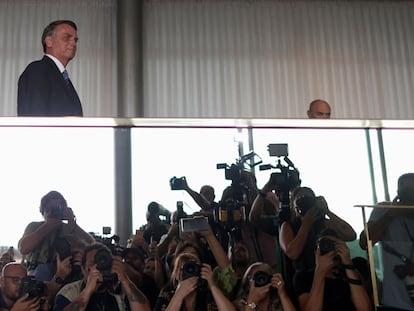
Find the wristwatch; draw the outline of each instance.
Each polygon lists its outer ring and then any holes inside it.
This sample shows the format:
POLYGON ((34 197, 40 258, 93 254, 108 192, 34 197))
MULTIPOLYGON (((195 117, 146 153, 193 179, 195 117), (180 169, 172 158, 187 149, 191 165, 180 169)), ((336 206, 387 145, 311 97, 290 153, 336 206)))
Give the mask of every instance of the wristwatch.
POLYGON ((255 310, 256 310, 257 306, 254 302, 250 302, 252 303, 248 303, 247 305, 250 309, 255 310))
POLYGON ((53 280, 59 285, 61 285, 65 282, 64 281, 61 277, 57 276, 54 276, 53 280))

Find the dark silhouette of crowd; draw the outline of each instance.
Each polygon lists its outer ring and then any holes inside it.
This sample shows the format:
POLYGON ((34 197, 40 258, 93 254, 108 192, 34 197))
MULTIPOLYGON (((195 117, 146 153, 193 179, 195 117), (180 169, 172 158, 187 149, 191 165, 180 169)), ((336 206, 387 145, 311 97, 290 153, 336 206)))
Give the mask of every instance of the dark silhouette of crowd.
MULTIPOLYGON (((296 184, 289 190, 289 206, 281 204, 280 185, 274 183, 274 176, 261 188, 257 187, 254 175, 243 170, 236 181, 224 190, 220 200, 215 201, 214 187, 205 184, 198 193, 190 188, 184 177, 178 190, 186 191, 201 208, 190 216, 184 212, 182 204, 177 204, 177 210, 170 212, 154 201, 149 204, 147 210, 147 223, 137 230, 124 245, 111 238, 105 238, 88 233, 77 224, 74 213, 61 193, 52 190, 41 198, 40 211, 45 220, 28 224, 18 245, 23 258, 21 262, 16 262, 14 249, 10 248, 1 255, 2 272, 0 279, 0 310, 198 310, 304 310, 348 310, 369 311, 374 310, 373 292, 368 261, 360 257, 352 257, 348 242, 355 240, 357 235, 352 226, 331 211, 323 196, 316 195, 311 188, 296 184)), ((387 260, 394 261, 390 271, 386 270, 381 288, 387 289, 387 293, 380 294, 383 310, 413 310, 412 299, 405 277, 412 275, 409 269, 404 276, 395 275, 395 265, 407 266, 396 253, 401 252, 411 263, 412 242, 412 210, 403 207, 414 203, 414 174, 406 174, 400 177, 397 198, 385 208, 373 213, 368 224, 372 231, 370 240, 363 231, 360 240, 361 247, 365 249, 368 243, 384 242, 383 252, 388 254, 387 260), (407 248, 400 248, 393 235, 396 230, 407 248), (397 292, 390 290, 392 286, 400 286, 397 292)))

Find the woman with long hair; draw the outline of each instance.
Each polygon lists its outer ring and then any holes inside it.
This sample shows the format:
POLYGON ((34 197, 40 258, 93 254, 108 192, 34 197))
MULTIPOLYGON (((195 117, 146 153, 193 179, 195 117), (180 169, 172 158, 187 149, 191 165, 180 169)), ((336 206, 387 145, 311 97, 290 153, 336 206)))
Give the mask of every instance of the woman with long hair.
POLYGON ((175 258, 174 267, 170 278, 170 282, 162 289, 155 306, 154 311, 189 311, 193 310, 200 311, 214 310, 225 311, 235 311, 235 307, 218 286, 214 278, 213 272, 210 265, 201 263, 198 257, 193 254, 187 253, 183 253, 175 258))
POLYGON ((296 310, 285 288, 284 281, 280 273, 273 273, 272 268, 268 264, 261 262, 257 262, 250 265, 247 269, 243 277, 238 295, 234 303, 238 311, 249 311, 253 310, 268 311, 296 311, 296 310))

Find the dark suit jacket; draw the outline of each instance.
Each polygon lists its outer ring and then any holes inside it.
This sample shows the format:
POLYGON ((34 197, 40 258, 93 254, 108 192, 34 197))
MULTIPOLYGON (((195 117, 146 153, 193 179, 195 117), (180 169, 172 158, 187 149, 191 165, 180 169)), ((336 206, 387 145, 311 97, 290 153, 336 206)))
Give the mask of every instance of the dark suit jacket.
POLYGON ((20 77, 18 83, 18 102, 17 104, 18 116, 83 116, 81 102, 71 82, 68 87, 63 77, 53 60, 45 55, 41 60, 30 63, 20 77))

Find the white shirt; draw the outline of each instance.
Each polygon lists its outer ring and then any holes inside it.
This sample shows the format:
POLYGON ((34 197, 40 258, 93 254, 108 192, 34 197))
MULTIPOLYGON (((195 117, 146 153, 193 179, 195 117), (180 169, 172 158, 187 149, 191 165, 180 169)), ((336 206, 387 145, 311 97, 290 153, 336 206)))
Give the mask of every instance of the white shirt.
POLYGON ((65 69, 64 65, 55 57, 49 54, 44 54, 48 57, 53 60, 56 65, 62 74, 65 69))

